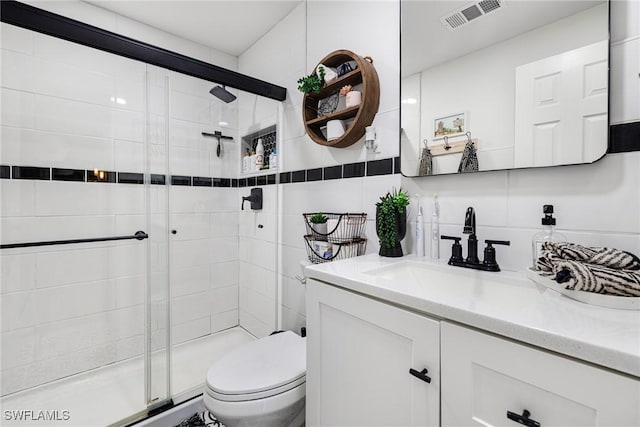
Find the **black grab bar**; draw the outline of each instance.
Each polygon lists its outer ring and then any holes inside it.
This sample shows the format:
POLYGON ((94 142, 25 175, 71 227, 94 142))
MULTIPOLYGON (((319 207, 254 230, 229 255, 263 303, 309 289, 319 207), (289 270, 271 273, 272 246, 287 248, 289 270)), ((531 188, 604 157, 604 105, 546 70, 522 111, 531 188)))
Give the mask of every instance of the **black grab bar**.
POLYGON ((34 242, 7 244, 0 245, 0 249, 22 248, 27 247, 47 246, 54 245, 59 245, 80 243, 99 242, 105 241, 128 240, 132 239, 143 240, 149 238, 148 234, 143 231, 138 231, 133 234, 135 235, 94 238, 50 241, 34 242))

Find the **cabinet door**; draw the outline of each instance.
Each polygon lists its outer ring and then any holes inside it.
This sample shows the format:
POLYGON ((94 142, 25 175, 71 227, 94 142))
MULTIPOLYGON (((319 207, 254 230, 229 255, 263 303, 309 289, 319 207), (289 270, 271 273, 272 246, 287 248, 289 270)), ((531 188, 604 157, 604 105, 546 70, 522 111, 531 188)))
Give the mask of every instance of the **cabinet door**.
POLYGON ((442 321, 441 329, 442 426, 498 426, 515 427, 519 424, 534 426, 537 421, 541 427, 558 426, 566 427, 571 426, 640 426, 640 381, 548 352, 442 321), (531 423, 521 418, 526 409, 531 423))
POLYGON ((307 392, 306 421, 308 426, 433 426, 439 425, 439 322, 424 317, 391 305, 310 279, 307 292, 307 392), (420 372, 426 369, 431 383, 410 374, 410 369, 420 372))

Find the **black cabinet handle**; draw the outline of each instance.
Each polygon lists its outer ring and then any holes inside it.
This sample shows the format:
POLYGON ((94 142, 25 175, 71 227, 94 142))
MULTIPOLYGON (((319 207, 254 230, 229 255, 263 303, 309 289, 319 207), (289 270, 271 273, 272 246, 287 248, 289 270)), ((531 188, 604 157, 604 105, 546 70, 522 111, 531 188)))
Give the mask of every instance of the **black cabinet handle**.
POLYGON ((432 382, 430 377, 426 375, 429 372, 426 368, 421 371, 418 371, 412 368, 409 371, 410 374, 428 383, 432 382))
POLYGON ((530 418, 530 411, 524 409, 522 415, 509 411, 507 411, 507 418, 520 424, 524 425, 528 427, 540 427, 541 425, 540 423, 530 418))

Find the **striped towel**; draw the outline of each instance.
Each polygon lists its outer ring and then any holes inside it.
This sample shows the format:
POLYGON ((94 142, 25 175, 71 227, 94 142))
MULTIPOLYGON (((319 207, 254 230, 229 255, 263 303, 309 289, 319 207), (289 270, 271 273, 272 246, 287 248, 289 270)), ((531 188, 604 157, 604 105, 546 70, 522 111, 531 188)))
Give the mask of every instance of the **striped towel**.
POLYGON ((565 284, 565 289, 620 296, 640 297, 640 258, 630 253, 610 248, 586 247, 577 244, 567 243, 546 242, 542 246, 541 257, 537 260, 536 267, 539 273, 544 276, 552 276, 557 283, 565 284))

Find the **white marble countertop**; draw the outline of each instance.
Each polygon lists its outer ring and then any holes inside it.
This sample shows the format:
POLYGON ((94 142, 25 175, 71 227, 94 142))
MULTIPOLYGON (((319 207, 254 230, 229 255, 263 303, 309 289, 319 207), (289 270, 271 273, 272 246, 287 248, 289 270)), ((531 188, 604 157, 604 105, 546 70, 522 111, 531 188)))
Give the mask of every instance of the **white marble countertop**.
POLYGON ((305 267, 306 276, 405 307, 418 312, 467 325, 635 376, 640 378, 640 311, 605 308, 585 304, 571 299, 527 279, 524 273, 506 272, 485 272, 449 266, 442 262, 436 264, 425 259, 408 256, 401 258, 384 258, 373 254, 349 259, 305 267), (418 267, 425 267, 415 279, 395 280, 366 273, 396 263, 412 263, 418 267))

